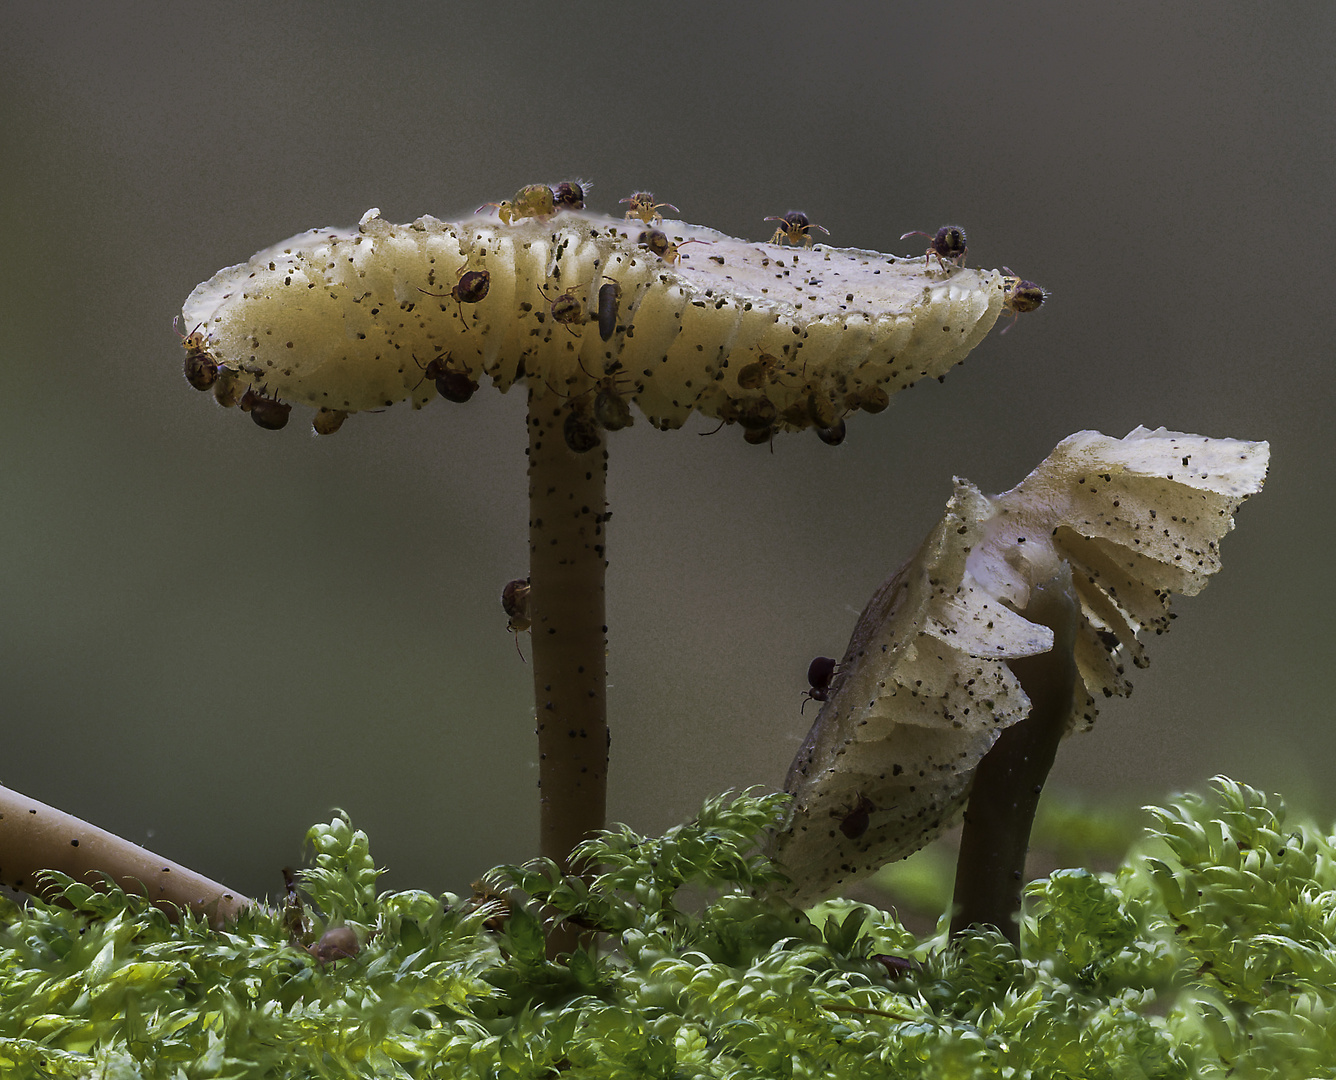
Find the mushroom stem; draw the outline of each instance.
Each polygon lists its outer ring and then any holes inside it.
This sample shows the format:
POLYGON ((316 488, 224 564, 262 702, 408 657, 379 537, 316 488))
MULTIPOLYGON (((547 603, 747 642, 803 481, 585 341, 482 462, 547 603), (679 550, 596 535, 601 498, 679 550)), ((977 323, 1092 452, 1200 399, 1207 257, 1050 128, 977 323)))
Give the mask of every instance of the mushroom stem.
POLYGON ((42 871, 55 870, 95 889, 106 889, 107 878, 124 891, 144 895, 176 922, 185 907, 220 929, 253 901, 208 878, 71 815, 8 788, 0 787, 0 883, 52 901, 59 901, 62 889, 40 876, 42 871))
POLYGON ((567 445, 564 422, 571 413, 571 402, 535 378, 529 389, 530 605, 533 668, 540 772, 540 854, 570 871, 570 853, 577 844, 605 826, 607 767, 609 738, 606 720, 605 523, 607 452, 602 444, 584 453, 573 452, 567 445))
POLYGON ((1059 742, 1070 725, 1077 678, 1074 650, 1080 607, 1073 590, 1070 566, 1065 561, 1051 578, 1032 589, 1023 617, 1051 628, 1055 636, 1050 651, 1007 661, 1032 704, 1028 716, 1004 730, 977 768, 965 815, 954 890, 951 937, 972 926, 992 925, 1019 950, 1019 918, 1030 832, 1042 788, 1053 763, 1059 742))

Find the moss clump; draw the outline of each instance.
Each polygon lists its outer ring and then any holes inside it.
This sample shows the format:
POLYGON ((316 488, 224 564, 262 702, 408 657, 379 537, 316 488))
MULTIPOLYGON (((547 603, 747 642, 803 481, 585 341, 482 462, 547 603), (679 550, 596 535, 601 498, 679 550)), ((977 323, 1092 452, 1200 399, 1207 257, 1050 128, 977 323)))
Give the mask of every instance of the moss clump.
POLYGON ((1113 875, 1066 869, 1030 886, 1021 957, 996 934, 916 939, 890 914, 840 900, 806 914, 771 896, 780 873, 757 852, 760 838, 782 814, 783 797, 722 797, 708 802, 696 820, 653 839, 621 829, 585 846, 604 873, 589 885, 546 864, 499 868, 488 879, 502 900, 414 892, 379 893, 366 837, 341 816, 310 831, 317 864, 299 875, 305 896, 298 928, 295 907, 250 912, 223 934, 191 918, 176 926, 139 898, 63 881, 66 906, 4 907, 0 932, 0 1074, 47 1077, 903 1077, 1336 1076, 1336 841, 1251 788, 1218 779, 1212 792, 1153 810, 1150 840, 1113 875), (598 952, 579 949, 562 964, 546 960, 543 918, 555 916, 598 936, 598 952), (321 964, 303 946, 331 925, 351 927, 363 944, 357 957, 321 964))

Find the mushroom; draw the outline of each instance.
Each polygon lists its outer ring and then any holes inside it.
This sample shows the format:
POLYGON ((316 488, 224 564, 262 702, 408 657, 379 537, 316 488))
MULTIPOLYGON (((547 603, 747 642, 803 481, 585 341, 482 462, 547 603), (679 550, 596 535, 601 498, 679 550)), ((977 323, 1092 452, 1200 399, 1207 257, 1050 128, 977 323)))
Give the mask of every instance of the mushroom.
POLYGON ((694 411, 741 427, 748 441, 769 443, 777 433, 808 429, 844 434, 844 417, 858 410, 881 412, 891 395, 926 377, 941 377, 985 336, 1005 308, 1005 275, 854 249, 778 248, 677 221, 653 221, 665 240, 656 246, 639 224, 533 199, 525 189, 495 214, 448 223, 426 215, 407 225, 392 225, 371 209, 354 229, 314 229, 268 249, 196 287, 184 306, 193 354, 216 365, 224 405, 248 384, 268 397, 343 417, 409 400, 416 409, 439 395, 445 373, 474 385, 485 376, 502 392, 523 380, 528 391, 530 552, 528 604, 540 755, 541 853, 566 867, 570 849, 604 823, 607 753, 604 599, 607 447, 609 432, 632 423, 631 402, 655 428, 678 429, 694 411))
POLYGON ((944 515, 912 558, 879 587, 861 614, 817 718, 788 773, 784 788, 794 796, 790 817, 771 839, 770 852, 790 873, 789 898, 800 904, 824 897, 925 845, 955 820, 969 800, 957 893, 957 929, 988 921, 1015 940, 1023 862, 1035 803, 1060 737, 1094 723, 1097 699, 1130 693, 1127 667, 1147 665, 1140 633, 1168 630, 1170 594, 1196 595, 1220 566, 1218 544, 1241 501, 1261 489, 1268 463, 1269 445, 1138 428, 1121 440, 1086 430, 1068 438, 1013 490, 991 497, 959 478, 944 515), (1007 747, 1013 732, 1025 734, 1020 756, 1037 760, 1036 773, 1024 777, 993 757, 1007 747), (981 867, 984 855, 1004 848, 1005 856, 981 867), (842 828, 853 813, 860 829, 842 828))

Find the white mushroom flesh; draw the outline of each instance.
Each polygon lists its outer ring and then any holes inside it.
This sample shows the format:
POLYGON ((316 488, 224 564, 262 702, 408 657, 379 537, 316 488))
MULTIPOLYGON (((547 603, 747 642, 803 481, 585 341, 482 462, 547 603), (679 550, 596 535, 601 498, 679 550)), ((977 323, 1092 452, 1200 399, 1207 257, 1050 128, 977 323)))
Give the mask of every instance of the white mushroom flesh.
POLYGON ((406 399, 419 408, 437 395, 424 369, 434 359, 476 379, 485 374, 503 391, 524 374, 576 396, 607 378, 659 428, 678 428, 694 410, 725 419, 774 410, 776 430, 796 430, 855 409, 873 386, 891 395, 925 377, 941 377, 983 338, 1004 308, 1003 275, 854 249, 788 248, 737 239, 673 220, 659 225, 674 246, 667 260, 640 243, 640 224, 575 211, 506 225, 489 216, 452 223, 425 216, 408 225, 389 224, 372 209, 355 230, 325 229, 302 233, 218 274, 195 289, 184 306, 185 324, 204 333, 204 350, 225 371, 279 399, 347 413, 385 407, 406 399), (599 288, 613 280, 621 287, 612 336, 604 342, 596 319, 599 288), (486 270, 488 293, 479 303, 462 302, 449 294, 463 273, 486 270), (568 292, 583 304, 586 320, 556 321, 552 304, 568 292), (761 386, 739 387, 737 373, 758 362, 765 366, 761 386))

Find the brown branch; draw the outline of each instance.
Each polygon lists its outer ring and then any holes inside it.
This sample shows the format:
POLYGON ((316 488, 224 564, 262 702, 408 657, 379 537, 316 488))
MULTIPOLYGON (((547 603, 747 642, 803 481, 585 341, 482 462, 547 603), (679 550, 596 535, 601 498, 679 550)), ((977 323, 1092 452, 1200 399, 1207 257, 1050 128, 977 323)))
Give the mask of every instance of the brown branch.
POLYGON ((0 786, 0 884, 50 900, 59 899, 59 889, 40 878, 41 870, 56 870, 95 889, 106 888, 105 875, 124 891, 143 895, 175 921, 184 907, 205 918, 217 929, 233 918, 253 901, 219 883, 71 815, 9 789, 0 786))

